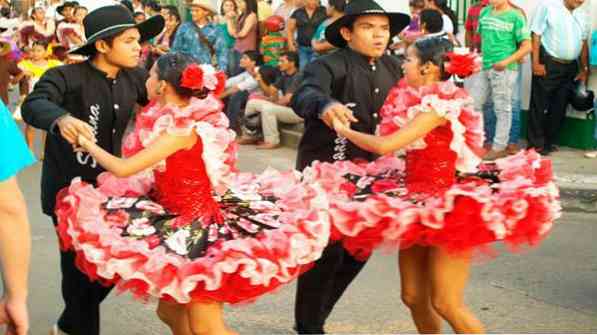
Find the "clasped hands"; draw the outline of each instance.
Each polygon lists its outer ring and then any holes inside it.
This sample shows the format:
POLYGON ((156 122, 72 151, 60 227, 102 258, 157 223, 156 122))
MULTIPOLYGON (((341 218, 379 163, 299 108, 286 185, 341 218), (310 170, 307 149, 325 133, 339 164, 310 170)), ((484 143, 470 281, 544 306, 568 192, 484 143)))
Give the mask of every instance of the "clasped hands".
POLYGON ((61 136, 73 146, 73 150, 78 151, 85 150, 91 143, 95 143, 97 141, 95 135, 95 130, 87 123, 70 115, 67 115, 58 120, 57 126, 60 130, 61 136))
POLYGON ((329 127, 335 130, 339 135, 343 131, 350 129, 350 124, 359 120, 355 118, 352 111, 344 105, 339 103, 333 103, 325 109, 321 116, 322 121, 329 127))

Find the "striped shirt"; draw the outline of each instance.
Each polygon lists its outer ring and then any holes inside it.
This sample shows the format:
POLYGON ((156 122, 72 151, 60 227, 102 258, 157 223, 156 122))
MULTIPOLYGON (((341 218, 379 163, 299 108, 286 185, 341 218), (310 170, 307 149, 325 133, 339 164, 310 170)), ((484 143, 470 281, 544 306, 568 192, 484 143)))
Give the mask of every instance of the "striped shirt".
POLYGON ((582 49, 582 42, 588 39, 590 28, 590 22, 589 13, 583 8, 574 10, 573 12, 566 8, 563 0, 553 0, 540 4, 532 20, 531 27, 531 31, 536 34, 541 36, 541 43, 548 54, 554 57, 565 60, 574 60, 578 58, 582 49))

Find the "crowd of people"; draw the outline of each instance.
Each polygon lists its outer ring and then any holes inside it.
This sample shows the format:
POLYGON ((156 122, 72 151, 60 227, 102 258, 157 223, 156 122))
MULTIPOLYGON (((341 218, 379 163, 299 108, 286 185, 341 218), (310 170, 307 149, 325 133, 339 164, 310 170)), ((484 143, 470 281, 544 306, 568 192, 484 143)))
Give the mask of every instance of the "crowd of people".
POLYGON ((30 248, 26 207, 14 176, 33 162, 34 128, 44 131, 42 206, 59 233, 64 308, 51 334, 99 334, 99 306, 115 285, 136 295, 160 297, 157 315, 176 334, 233 334, 224 323, 222 304, 247 302, 298 278, 294 328, 300 334, 324 333, 325 320, 375 248, 391 246, 400 251, 402 294, 419 332, 440 332, 442 318, 458 333, 484 332, 483 324, 465 307, 463 299, 473 251, 496 241, 535 245, 547 235, 560 210, 548 160, 540 157, 556 150, 557 137, 568 105, 580 94, 586 96, 575 108, 593 107, 592 96, 582 89, 589 77, 589 16, 579 8, 585 0, 556 0, 540 4, 532 18, 509 0, 482 0, 468 10, 464 45, 477 53, 460 48, 457 17, 444 0, 410 0, 411 15, 387 12, 372 0, 329 0, 326 9, 316 0, 287 0, 274 10, 262 0, 223 0, 219 9, 207 0, 188 0, 190 19, 176 7, 151 1, 124 1, 89 12, 76 2, 55 0, 31 8, 24 18, 14 20, 3 5, 0 44, 0 91, 2 100, 0 140, 11 161, 0 166, 0 221, 14 223, 0 227, 1 251, 6 293, 0 304, 0 319, 16 334, 27 333, 27 271, 30 248), (306 125, 299 147, 295 174, 270 170, 258 175, 238 174, 234 165, 237 143, 270 150, 280 145, 279 122, 306 125), (522 64, 531 57, 533 72, 528 134, 530 151, 520 151, 522 64), (25 122, 25 141, 5 106, 13 106, 12 118, 25 122), (405 149, 405 163, 386 154, 405 149), (19 89, 18 102, 9 100, 10 91, 19 89), (126 129, 133 121, 135 130, 125 139, 126 129))

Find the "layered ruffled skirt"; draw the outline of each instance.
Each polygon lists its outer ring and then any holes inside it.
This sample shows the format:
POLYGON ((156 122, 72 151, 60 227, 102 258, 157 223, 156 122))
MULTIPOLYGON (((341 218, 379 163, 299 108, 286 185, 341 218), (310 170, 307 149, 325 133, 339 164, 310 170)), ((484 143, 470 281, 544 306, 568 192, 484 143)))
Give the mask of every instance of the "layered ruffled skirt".
MULTIPOLYGON (((530 151, 498 160, 494 163, 481 165, 478 173, 458 175, 456 183, 443 190, 430 195, 424 192, 412 193, 405 183, 406 170, 404 162, 400 158, 386 156, 370 163, 356 163, 345 161, 333 163, 317 163, 305 171, 306 180, 320 183, 330 198, 330 219, 332 223, 331 240, 340 241, 349 252, 359 259, 366 259, 375 248, 386 248, 392 250, 404 249, 414 245, 439 247, 455 253, 463 251, 478 250, 492 254, 495 250, 489 246, 494 242, 502 241, 514 249, 529 245, 534 246, 545 237, 560 214, 559 192, 553 181, 551 162, 530 151)), ((434 176, 429 175, 430 187, 434 176)))
POLYGON ((320 190, 301 181, 298 174, 268 170, 260 175, 239 174, 234 177, 228 190, 216 198, 220 206, 223 220, 207 222, 204 217, 190 224, 181 224, 176 215, 167 212, 152 196, 152 174, 147 174, 121 180, 108 174, 100 175, 97 188, 78 179, 59 193, 56 213, 58 221, 57 229, 63 250, 75 250, 77 267, 91 278, 107 284, 115 284, 121 291, 129 291, 141 298, 155 297, 181 303, 210 300, 232 303, 248 302, 289 282, 308 269, 310 264, 319 258, 329 239, 330 229, 327 210, 327 199, 320 190))

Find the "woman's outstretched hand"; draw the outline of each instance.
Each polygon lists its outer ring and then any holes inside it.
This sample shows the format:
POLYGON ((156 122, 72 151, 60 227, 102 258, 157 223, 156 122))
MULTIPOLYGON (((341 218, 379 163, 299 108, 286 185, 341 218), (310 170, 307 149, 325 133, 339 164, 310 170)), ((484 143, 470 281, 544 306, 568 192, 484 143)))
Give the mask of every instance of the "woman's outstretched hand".
POLYGON ((342 135, 346 130, 350 129, 350 123, 347 124, 346 122, 338 118, 334 118, 332 121, 332 125, 334 130, 340 135, 342 135))

